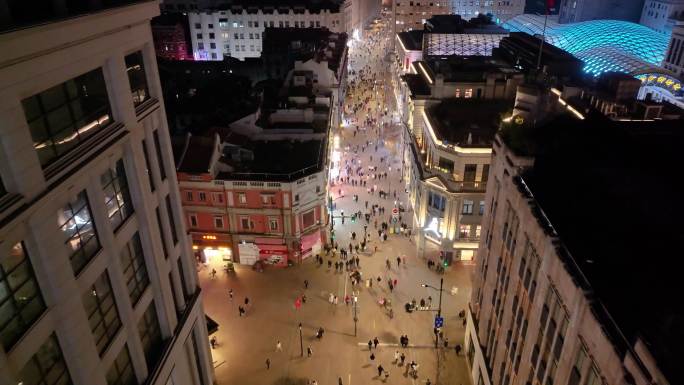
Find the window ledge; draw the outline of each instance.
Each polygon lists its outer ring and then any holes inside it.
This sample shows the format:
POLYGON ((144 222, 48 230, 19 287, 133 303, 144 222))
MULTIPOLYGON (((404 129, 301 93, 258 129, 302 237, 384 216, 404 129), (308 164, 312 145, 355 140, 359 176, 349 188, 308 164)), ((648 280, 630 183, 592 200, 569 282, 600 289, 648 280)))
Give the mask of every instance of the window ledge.
POLYGON ((8 193, 0 197, 0 220, 5 215, 1 215, 15 210, 19 207, 22 200, 23 200, 23 196, 19 194, 8 193))
POLYGON ((155 98, 149 98, 149 99, 141 103, 135 107, 135 112, 137 117, 139 121, 148 115, 159 107, 159 101, 155 98))

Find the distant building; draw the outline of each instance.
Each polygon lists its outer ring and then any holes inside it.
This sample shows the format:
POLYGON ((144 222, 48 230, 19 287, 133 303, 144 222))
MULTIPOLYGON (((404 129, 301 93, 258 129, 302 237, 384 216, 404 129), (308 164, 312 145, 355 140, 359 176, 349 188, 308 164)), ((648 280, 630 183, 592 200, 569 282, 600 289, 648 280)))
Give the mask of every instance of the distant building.
POLYGON ((189 25, 193 54, 196 60, 223 60, 224 56, 241 59, 261 56, 263 34, 266 28, 326 28, 334 32, 345 32, 344 16, 341 11, 340 4, 332 0, 323 0, 319 2, 291 1, 280 1, 270 2, 265 0, 252 3, 231 4, 228 8, 205 9, 189 13, 189 25))
POLYGON ((559 16, 558 21, 563 24, 603 19, 620 20, 638 23, 641 17, 644 0, 603 0, 599 1, 591 0, 559 0, 559 16))
MULTIPOLYGON (((681 219, 684 209, 678 191, 678 181, 661 177, 678 171, 676 160, 684 143, 681 120, 656 120, 648 113, 630 118, 610 118, 578 101, 586 100, 571 89, 539 89, 552 113, 524 117, 516 114, 504 120, 502 129, 494 140, 492 161, 486 196, 486 205, 467 321, 464 349, 473 383, 521 385, 530 384, 679 384, 683 381, 679 357, 684 356, 683 288, 677 262, 665 257, 654 263, 645 263, 644 255, 665 256, 680 252, 681 219), (638 241, 644 227, 661 229, 650 234, 649 242, 638 241), (655 198, 668 210, 653 210, 650 205, 655 198), (590 207, 599 207, 593 215, 577 215, 590 207), (633 183, 638 180, 642 186, 649 186, 647 194, 633 183)), ((650 104, 632 101, 637 112, 650 104)))
POLYGON ((672 30, 668 49, 663 62, 663 67, 671 71, 680 78, 684 78, 684 17, 682 21, 677 21, 675 26, 672 30))
POLYGON ((214 382, 212 358, 196 267, 184 223, 149 20, 160 14, 157 1, 129 1, 4 2, 0 18, 0 172, 0 385, 85 384, 209 385, 214 382))
POLYGON ((646 0, 643 6, 639 23, 652 29, 660 33, 667 35, 671 33, 676 20, 680 20, 684 19, 684 0, 646 0))
POLYGON ((467 20, 482 15, 492 15, 493 20, 497 23, 503 22, 513 17, 524 13, 525 0, 510 0, 502 1, 486 0, 482 1, 446 0, 438 0, 434 1, 418 0, 411 1, 403 0, 392 0, 392 16, 395 27, 395 32, 407 31, 417 29, 422 29, 424 23, 433 16, 456 14, 467 20))
POLYGON ((151 25, 155 50, 157 57, 167 60, 178 61, 193 60, 189 36, 187 17, 179 14, 162 15, 153 19, 151 25))

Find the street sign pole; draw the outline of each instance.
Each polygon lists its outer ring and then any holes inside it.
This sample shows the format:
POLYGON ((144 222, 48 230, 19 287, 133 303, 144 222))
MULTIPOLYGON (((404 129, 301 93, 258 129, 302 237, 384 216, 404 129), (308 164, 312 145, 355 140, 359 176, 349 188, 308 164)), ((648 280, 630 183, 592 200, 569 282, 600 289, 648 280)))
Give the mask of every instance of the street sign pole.
POLYGON ((356 338, 357 334, 357 324, 358 320, 357 315, 357 303, 356 299, 354 299, 353 312, 354 330, 354 335, 356 338))

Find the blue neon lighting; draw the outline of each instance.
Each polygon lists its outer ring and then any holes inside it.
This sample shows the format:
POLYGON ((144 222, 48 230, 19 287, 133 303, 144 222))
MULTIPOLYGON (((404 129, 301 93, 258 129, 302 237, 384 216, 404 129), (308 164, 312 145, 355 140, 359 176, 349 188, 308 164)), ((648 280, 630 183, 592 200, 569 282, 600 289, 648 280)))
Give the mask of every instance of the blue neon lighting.
MULTIPOLYGON (((628 73, 633 75, 652 72, 662 72, 663 69, 659 67, 665 56, 670 38, 669 34, 661 34, 641 25, 625 21, 611 20, 597 20, 566 24, 559 24, 556 17, 549 17, 547 22, 545 40, 549 43, 568 52, 580 59, 585 63, 584 71, 595 76, 607 71, 628 73)), ((544 16, 525 14, 508 20, 502 26, 510 31, 525 32, 534 35, 542 35, 544 23, 544 16)))

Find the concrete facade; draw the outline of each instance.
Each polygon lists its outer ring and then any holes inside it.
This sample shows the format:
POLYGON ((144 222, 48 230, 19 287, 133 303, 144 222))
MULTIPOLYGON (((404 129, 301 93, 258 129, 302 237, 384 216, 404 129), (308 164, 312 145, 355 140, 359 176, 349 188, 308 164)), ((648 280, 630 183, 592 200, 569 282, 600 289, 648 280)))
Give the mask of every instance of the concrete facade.
MULTIPOLYGON (((210 385, 214 379, 204 314, 190 242, 181 219, 181 209, 149 20, 160 13, 157 2, 146 1, 86 15, 0 34, 0 48, 4 53, 0 63, 0 173, 6 192, 0 195, 0 261, 6 273, 21 255, 25 268, 0 279, 0 286, 13 292, 16 278, 33 282, 34 298, 31 313, 38 316, 29 323, 23 310, 23 323, 2 323, 3 347, 0 347, 0 384, 58 383, 71 383, 79 385, 104 385, 116 378, 127 383, 210 385), (75 133, 46 144, 35 143, 36 128, 27 123, 29 99, 40 93, 46 109, 48 96, 42 92, 98 69, 102 70, 110 112, 85 126, 78 126, 75 133), (140 51, 146 89, 133 94, 126 71, 140 70, 126 64, 125 56, 140 51), (124 254, 139 235, 140 247, 134 296, 124 254), (131 197, 119 191, 114 199, 103 187, 104 176, 124 171, 118 185, 125 184, 131 197), (78 138, 78 142, 48 165, 39 156, 45 146, 61 146, 78 138), (86 303, 100 300, 99 311, 110 310, 98 328, 91 331, 97 317, 86 310, 86 303), (80 197, 87 201, 86 207, 60 228, 68 209, 80 197), (124 210, 111 205, 114 201, 127 206, 128 215, 115 226, 112 218, 124 210), (50 375, 35 368, 54 363, 50 375), (76 268, 80 255, 88 258, 76 268), (16 332, 18 339, 4 339, 16 332), (156 350, 147 350, 152 342, 156 350), (147 281, 141 278, 146 269, 147 281)), ((3 317, 14 318, 26 299, 26 285, 19 291, 3 296, 3 317)), ((93 88, 72 89, 65 88, 86 98, 93 88)), ((52 127, 66 118, 47 117, 52 127)), ((79 102, 74 102, 69 109, 75 115, 79 102)))
POLYGON ((639 23, 663 34, 671 34, 673 26, 676 22, 676 20, 684 18, 684 1, 680 0, 649 0, 644 3, 639 23))
POLYGON ((641 17, 644 0, 606 1, 576 0, 560 0, 559 5, 558 21, 561 23, 573 23, 592 20, 604 19, 623 20, 637 23, 641 17))

